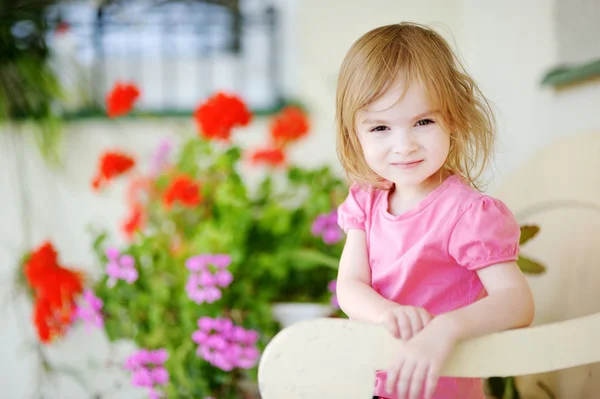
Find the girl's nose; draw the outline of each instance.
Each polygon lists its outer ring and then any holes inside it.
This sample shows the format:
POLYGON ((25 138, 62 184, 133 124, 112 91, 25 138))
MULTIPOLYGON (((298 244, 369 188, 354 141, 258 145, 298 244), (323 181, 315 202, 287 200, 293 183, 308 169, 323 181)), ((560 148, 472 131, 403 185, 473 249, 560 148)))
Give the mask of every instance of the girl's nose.
POLYGON ((393 145, 393 152, 400 155, 407 155, 415 151, 417 147, 416 143, 411 134, 409 134, 402 132, 395 135, 393 145))

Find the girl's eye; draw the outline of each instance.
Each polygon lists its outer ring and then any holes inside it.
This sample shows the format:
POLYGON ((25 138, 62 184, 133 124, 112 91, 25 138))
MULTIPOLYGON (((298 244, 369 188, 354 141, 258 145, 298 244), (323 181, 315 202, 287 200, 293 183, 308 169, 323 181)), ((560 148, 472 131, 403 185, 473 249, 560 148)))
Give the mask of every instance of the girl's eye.
POLYGON ((422 126, 428 125, 432 123, 434 123, 434 121, 430 119, 422 119, 417 122, 417 125, 422 126))
POLYGON ((371 129, 370 132, 381 132, 386 130, 387 128, 387 126, 380 125, 382 126, 377 126, 371 129))

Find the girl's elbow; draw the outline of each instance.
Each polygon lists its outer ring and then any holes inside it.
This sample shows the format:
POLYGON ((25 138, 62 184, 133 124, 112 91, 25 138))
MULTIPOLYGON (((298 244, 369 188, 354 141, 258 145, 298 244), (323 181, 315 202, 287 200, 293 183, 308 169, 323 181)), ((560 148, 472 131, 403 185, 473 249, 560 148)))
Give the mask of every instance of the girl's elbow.
POLYGON ((528 290, 526 298, 524 302, 523 321, 523 327, 529 327, 533 323, 535 316, 535 303, 532 292, 528 290))

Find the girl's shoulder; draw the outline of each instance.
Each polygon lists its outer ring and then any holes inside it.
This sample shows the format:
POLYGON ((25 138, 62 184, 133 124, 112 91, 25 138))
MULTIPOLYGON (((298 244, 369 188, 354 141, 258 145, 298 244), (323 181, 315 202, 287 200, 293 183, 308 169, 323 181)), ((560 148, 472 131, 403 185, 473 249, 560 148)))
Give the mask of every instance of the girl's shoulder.
POLYGON ((464 212, 478 204, 488 204, 491 206, 505 206, 501 200, 490 195, 484 193, 471 186, 464 180, 457 176, 453 176, 449 179, 452 179, 449 189, 444 197, 446 201, 454 203, 460 214, 464 212))
POLYGON ((473 228, 476 226, 483 229, 490 228, 491 224, 516 226, 517 225, 515 216, 506 204, 501 200, 493 196, 483 193, 472 187, 461 179, 457 178, 451 189, 445 197, 448 207, 455 209, 455 214, 454 223, 469 225, 473 228))

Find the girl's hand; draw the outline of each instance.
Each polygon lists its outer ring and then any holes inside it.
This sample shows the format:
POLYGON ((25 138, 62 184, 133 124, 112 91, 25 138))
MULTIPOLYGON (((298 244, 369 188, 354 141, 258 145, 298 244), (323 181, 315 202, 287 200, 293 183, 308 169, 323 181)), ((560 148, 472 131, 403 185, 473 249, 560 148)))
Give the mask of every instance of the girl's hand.
POLYGON ((394 362, 387 374, 386 390, 391 394, 396 386, 398 399, 418 399, 423 391, 425 399, 430 399, 435 391, 441 370, 448 356, 456 343, 455 339, 445 330, 441 328, 435 322, 430 324, 426 328, 405 344, 399 356, 394 362))
POLYGON ((399 305, 386 311, 382 316, 381 322, 394 337, 404 340, 409 340, 429 324, 433 317, 424 308, 399 305))

